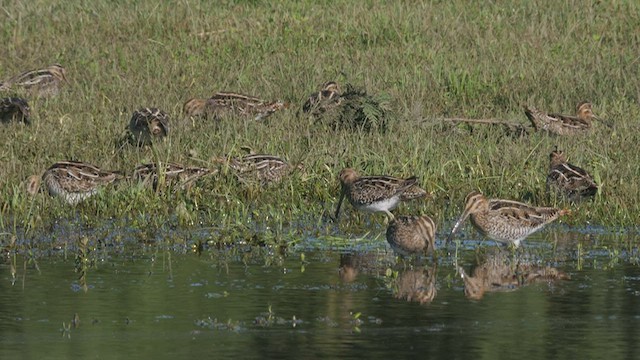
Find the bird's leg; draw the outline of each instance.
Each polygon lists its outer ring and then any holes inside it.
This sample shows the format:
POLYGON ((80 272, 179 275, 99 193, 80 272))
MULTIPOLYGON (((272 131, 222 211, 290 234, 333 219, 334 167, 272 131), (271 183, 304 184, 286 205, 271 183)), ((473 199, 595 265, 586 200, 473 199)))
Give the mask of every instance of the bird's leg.
POLYGON ((391 222, 395 221, 395 218, 393 214, 388 210, 384 210, 384 211, 387 216, 385 219, 385 225, 386 225, 391 222))

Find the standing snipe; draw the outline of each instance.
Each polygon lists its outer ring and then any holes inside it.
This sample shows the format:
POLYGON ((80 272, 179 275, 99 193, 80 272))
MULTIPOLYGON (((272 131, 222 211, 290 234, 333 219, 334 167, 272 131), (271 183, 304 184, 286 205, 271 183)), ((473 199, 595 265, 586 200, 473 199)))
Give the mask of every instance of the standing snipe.
POLYGON ((67 82, 65 69, 60 64, 55 64, 43 69, 41 69, 28 71, 15 76, 1 83, 0 84, 0 91, 5 90, 14 90, 17 88, 21 88, 26 90, 36 96, 50 96, 58 94, 63 81, 67 82))
POLYGON ((468 194, 465 200, 465 209, 449 235, 449 241, 456 231, 469 216, 474 227, 484 235, 498 242, 509 244, 513 243, 516 247, 527 237, 561 216, 569 213, 569 211, 554 208, 540 207, 535 207, 515 201, 495 199, 487 199, 483 194, 474 191, 468 194))
POLYGON ((26 124, 30 124, 30 108, 26 100, 21 98, 15 97, 6 98, 0 99, 0 122, 4 123, 8 123, 14 121, 22 122, 26 124))
POLYGON ((386 235, 386 239, 393 250, 398 254, 405 256, 416 254, 424 253, 435 250, 435 237, 436 225, 429 216, 424 215, 422 216, 399 216, 390 222, 387 228, 386 235))
MULTIPOLYGON (((97 193, 100 187, 105 186, 124 177, 117 172, 107 171, 102 170, 95 166, 86 163, 73 161, 62 161, 54 164, 43 173, 42 178, 51 196, 57 196, 63 198, 69 205, 74 205, 92 196, 97 193)), ((29 178, 29 192, 33 193, 37 191, 40 180, 40 176, 34 175, 29 178)))
POLYGON ((337 83, 333 81, 329 81, 324 84, 321 90, 310 95, 308 99, 304 104, 302 109, 305 114, 310 112, 315 115, 322 113, 331 108, 338 107, 341 103, 341 94, 340 89, 337 83))
POLYGON ((546 181, 547 191, 556 195, 560 195, 572 202, 578 202, 585 199, 594 197, 598 190, 598 186, 590 174, 581 168, 568 163, 566 157, 563 152, 556 149, 550 155, 550 169, 546 181))
POLYGON ((593 113, 592 108, 592 104, 587 102, 582 102, 577 105, 576 116, 571 116, 555 114, 548 114, 533 108, 525 108, 525 114, 531 122, 536 131, 540 130, 544 130, 557 135, 575 135, 583 133, 591 129, 592 125, 592 119, 599 119, 593 113))
POLYGON ((225 114, 230 113, 234 113, 243 116, 254 116, 254 120, 262 120, 270 116, 277 111, 281 110, 288 107, 288 103, 281 101, 266 101, 255 97, 232 92, 218 92, 208 99, 201 99, 193 98, 184 103, 183 110, 187 116, 207 116, 211 115, 215 118, 219 118, 225 114))
POLYGON ((175 183, 179 188, 188 190, 197 180, 205 176, 213 173, 211 169, 196 167, 188 167, 175 163, 167 163, 159 165, 155 163, 142 164, 136 167, 133 174, 133 179, 138 181, 147 186, 152 186, 154 190, 158 189, 160 179, 164 176, 164 184, 168 184, 175 183))
POLYGON ((366 176, 360 177, 354 169, 346 168, 340 172, 339 177, 341 184, 341 192, 335 215, 337 221, 344 197, 346 196, 349 202, 358 210, 370 212, 384 212, 393 220, 393 216, 390 211, 396 207, 400 201, 409 200, 421 197, 427 196, 427 192, 419 187, 415 176, 406 179, 402 179, 389 176, 366 176))
POLYGON ((154 138, 159 139, 166 137, 169 131, 169 116, 163 111, 157 108, 142 108, 134 112, 129 124, 129 130, 133 137, 135 143, 140 146, 144 146, 151 145, 154 138))
POLYGON ((222 164, 226 164, 230 169, 234 170, 240 181, 247 183, 258 181, 263 187, 273 183, 278 183, 286 176, 296 169, 303 169, 303 164, 298 164, 297 166, 289 164, 287 161, 277 156, 264 154, 254 154, 252 153, 244 156, 235 158, 223 157, 213 159, 213 161, 222 164))

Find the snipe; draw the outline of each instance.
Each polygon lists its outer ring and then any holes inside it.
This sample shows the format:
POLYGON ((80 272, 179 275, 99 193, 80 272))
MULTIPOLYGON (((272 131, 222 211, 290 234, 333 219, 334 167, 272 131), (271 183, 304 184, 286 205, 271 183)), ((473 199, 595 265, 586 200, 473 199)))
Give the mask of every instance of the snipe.
POLYGON ((24 89, 34 95, 46 97, 58 94, 62 83, 67 81, 65 68, 58 64, 54 64, 46 68, 28 71, 10 78, 1 83, 0 84, 0 91, 24 89))
POLYGON ((30 108, 26 100, 22 98, 14 97, 0 99, 0 122, 5 123, 9 123, 13 121, 22 122, 26 124, 30 124, 30 108))
POLYGON ((536 131, 540 130, 544 130, 557 135, 575 135, 584 133, 590 130, 592 126, 592 119, 600 119, 594 115, 592 109, 592 104, 588 102, 582 102, 577 105, 576 116, 572 116, 555 114, 549 114, 538 110, 534 108, 529 108, 525 107, 525 113, 527 117, 531 122, 536 131))
POLYGON ((350 168, 345 168, 340 172, 339 177, 341 184, 341 193, 334 217, 337 221, 340 210, 345 195, 352 206, 361 211, 372 212, 384 212, 392 219, 394 218, 390 211, 394 209, 402 201, 428 196, 427 192, 419 187, 415 176, 409 178, 403 179, 390 176, 359 176, 357 172, 350 168))
POLYGON ((167 136, 169 129, 169 116, 163 111, 157 108, 142 108, 133 112, 129 125, 129 130, 133 137, 133 142, 139 146, 148 146, 152 144, 155 139, 161 139, 167 136))
POLYGON ((387 242, 396 253, 403 256, 407 256, 424 253, 435 250, 435 239, 436 225, 429 216, 424 215, 422 216, 399 216, 390 222, 387 228, 386 235, 387 242))
POLYGON ((549 193, 563 197, 572 202, 578 202, 595 196, 598 190, 598 186, 591 175, 583 169, 577 166, 568 163, 565 154, 557 149, 550 153, 550 169, 546 181, 546 186, 549 193))
POLYGON ((341 94, 339 86, 336 82, 332 81, 324 83, 321 90, 310 95, 306 102, 304 103, 302 108, 304 113, 311 113, 315 115, 322 113, 332 108, 339 106, 341 102, 341 94))
POLYGON ((152 186, 154 190, 157 190, 160 184, 169 185, 174 185, 178 188, 183 189, 190 189, 196 181, 205 176, 215 173, 215 172, 207 168, 185 166, 177 163, 162 163, 159 165, 156 163, 139 164, 135 169, 132 176, 133 180, 138 181, 145 186, 152 186))
MULTIPOLYGON (((100 188, 124 178, 120 173, 111 171, 105 171, 88 163, 72 161, 62 161, 54 164, 44 172, 41 178, 47 188, 50 195, 59 197, 66 201, 69 205, 75 205, 84 200, 96 194, 100 188)), ((29 178, 28 190, 33 194, 37 191, 40 180, 40 176, 34 175, 29 178)))
POLYGON ((238 93, 230 92, 218 92, 208 99, 204 99, 192 98, 184 103, 183 110, 187 116, 211 116, 217 119, 226 114, 236 114, 242 116, 253 116, 255 120, 262 120, 270 116, 277 111, 284 109, 288 107, 288 103, 281 101, 266 101, 259 98, 238 93))
POLYGON ((450 240, 464 221, 469 217, 474 227, 484 235, 498 242, 517 246, 527 237, 563 215, 568 214, 569 210, 546 207, 536 207, 515 201, 496 199, 488 199, 481 193, 475 191, 468 194, 465 200, 465 209, 450 233, 448 240, 450 240))
POLYGON ((263 186, 279 182, 293 171, 303 169, 303 164, 292 165, 282 158, 277 156, 265 154, 254 154, 253 153, 240 157, 219 157, 212 160, 220 164, 226 165, 235 172, 239 180, 246 183, 258 182, 263 186))

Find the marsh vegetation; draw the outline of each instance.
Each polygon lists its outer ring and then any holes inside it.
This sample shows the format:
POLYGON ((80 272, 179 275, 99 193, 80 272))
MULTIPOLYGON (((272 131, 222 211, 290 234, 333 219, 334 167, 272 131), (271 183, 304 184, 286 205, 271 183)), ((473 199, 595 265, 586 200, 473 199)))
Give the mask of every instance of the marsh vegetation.
MULTIPOLYGON (((434 199, 400 208, 401 213, 427 212, 441 224, 457 215, 469 190, 479 189, 492 196, 546 204, 545 184, 549 154, 557 144, 574 163, 590 170, 601 188, 594 201, 581 204, 566 222, 572 226, 598 225, 629 228, 635 226, 639 210, 637 133, 638 123, 637 4, 628 2, 582 4, 534 2, 505 4, 344 2, 330 5, 313 2, 290 3, 227 2, 216 5, 190 2, 125 4, 33 1, 4 5, 2 15, 2 78, 57 62, 65 66, 68 82, 57 97, 31 99, 32 125, 2 125, 0 184, 2 227, 14 234, 18 228, 36 232, 64 219, 92 227, 106 220, 125 226, 153 229, 173 226, 231 228, 253 224, 252 228, 286 229, 301 222, 323 231, 325 215, 335 204, 339 190, 337 173, 348 165, 368 174, 416 175, 434 199), (42 172, 56 161, 72 159, 131 173, 137 164, 160 161, 208 167, 213 156, 242 154, 241 146, 304 163, 304 171, 271 188, 243 187, 226 171, 205 180, 189 192, 155 192, 131 185, 110 189, 74 208, 44 195, 28 197, 23 190, 25 178, 42 172), (328 80, 354 84, 385 99, 391 112, 385 116, 386 132, 337 129, 304 116, 300 110, 307 96, 328 80), (540 132, 514 137, 502 126, 456 124, 440 121, 443 117, 496 118, 527 124, 523 104, 569 114, 583 99, 593 103, 594 112, 614 125, 609 127, 596 122, 593 131, 578 137, 556 137, 540 132), (289 102, 293 106, 259 122, 232 116, 218 122, 186 117, 181 110, 184 101, 226 89, 289 102), (171 132, 165 141, 148 148, 124 147, 119 143, 133 112, 142 107, 158 107, 170 115, 171 132)), ((345 226, 362 227, 365 217, 350 216, 345 226)))

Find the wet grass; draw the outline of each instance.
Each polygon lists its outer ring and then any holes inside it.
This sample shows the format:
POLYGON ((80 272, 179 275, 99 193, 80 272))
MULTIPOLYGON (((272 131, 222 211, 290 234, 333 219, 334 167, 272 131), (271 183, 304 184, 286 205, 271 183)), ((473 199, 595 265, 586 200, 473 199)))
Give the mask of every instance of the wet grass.
POLYGON ((73 1, 54 5, 43 0, 4 5, 0 14, 1 63, 0 78, 58 62, 65 66, 70 82, 61 95, 51 99, 29 99, 33 114, 33 126, 0 126, 4 140, 0 146, 0 225, 5 246, 14 238, 33 240, 71 222, 86 232, 99 227, 107 238, 110 229, 133 228, 141 242, 153 242, 158 233, 184 228, 211 228, 211 241, 226 245, 240 240, 253 243, 289 244, 302 236, 359 235, 382 223, 382 215, 356 215, 348 206, 339 228, 326 220, 335 207, 338 193, 337 173, 348 165, 368 174, 418 175, 422 185, 434 195, 432 200, 402 205, 400 213, 425 213, 434 217, 441 231, 461 210, 463 197, 475 188, 490 196, 517 199, 537 204, 551 204, 544 192, 549 153, 557 144, 574 163, 590 171, 602 186, 596 200, 576 206, 561 203, 555 205, 575 208, 574 214, 563 221, 574 227, 597 225, 618 228, 635 227, 640 212, 637 147, 640 88, 638 84, 638 4, 621 0, 612 4, 572 2, 514 2, 489 5, 456 1, 440 3, 332 2, 226 2, 215 5, 191 1, 157 4, 153 2, 122 3, 73 1), (42 193, 32 197, 24 193, 24 180, 60 160, 73 159, 130 173, 138 163, 160 160, 207 166, 211 157, 226 154, 242 154, 243 145, 305 164, 305 171, 267 189, 241 186, 228 171, 203 180, 191 192, 156 192, 136 186, 113 187, 73 208, 42 193), (389 100, 392 111, 385 132, 360 132, 315 123, 299 113, 306 97, 327 80, 350 83, 389 100), (582 99, 592 101, 596 113, 614 125, 595 124, 595 130, 585 136, 561 138, 539 133, 515 137, 499 126, 452 124, 441 121, 443 117, 494 118, 527 123, 521 107, 526 104, 569 114, 582 99), (260 123, 232 117, 219 123, 188 119, 180 112, 183 102, 192 97, 205 97, 220 89, 291 101, 293 107, 260 123), (154 106, 171 114, 171 130, 167 140, 151 149, 118 146, 133 110, 154 106))

